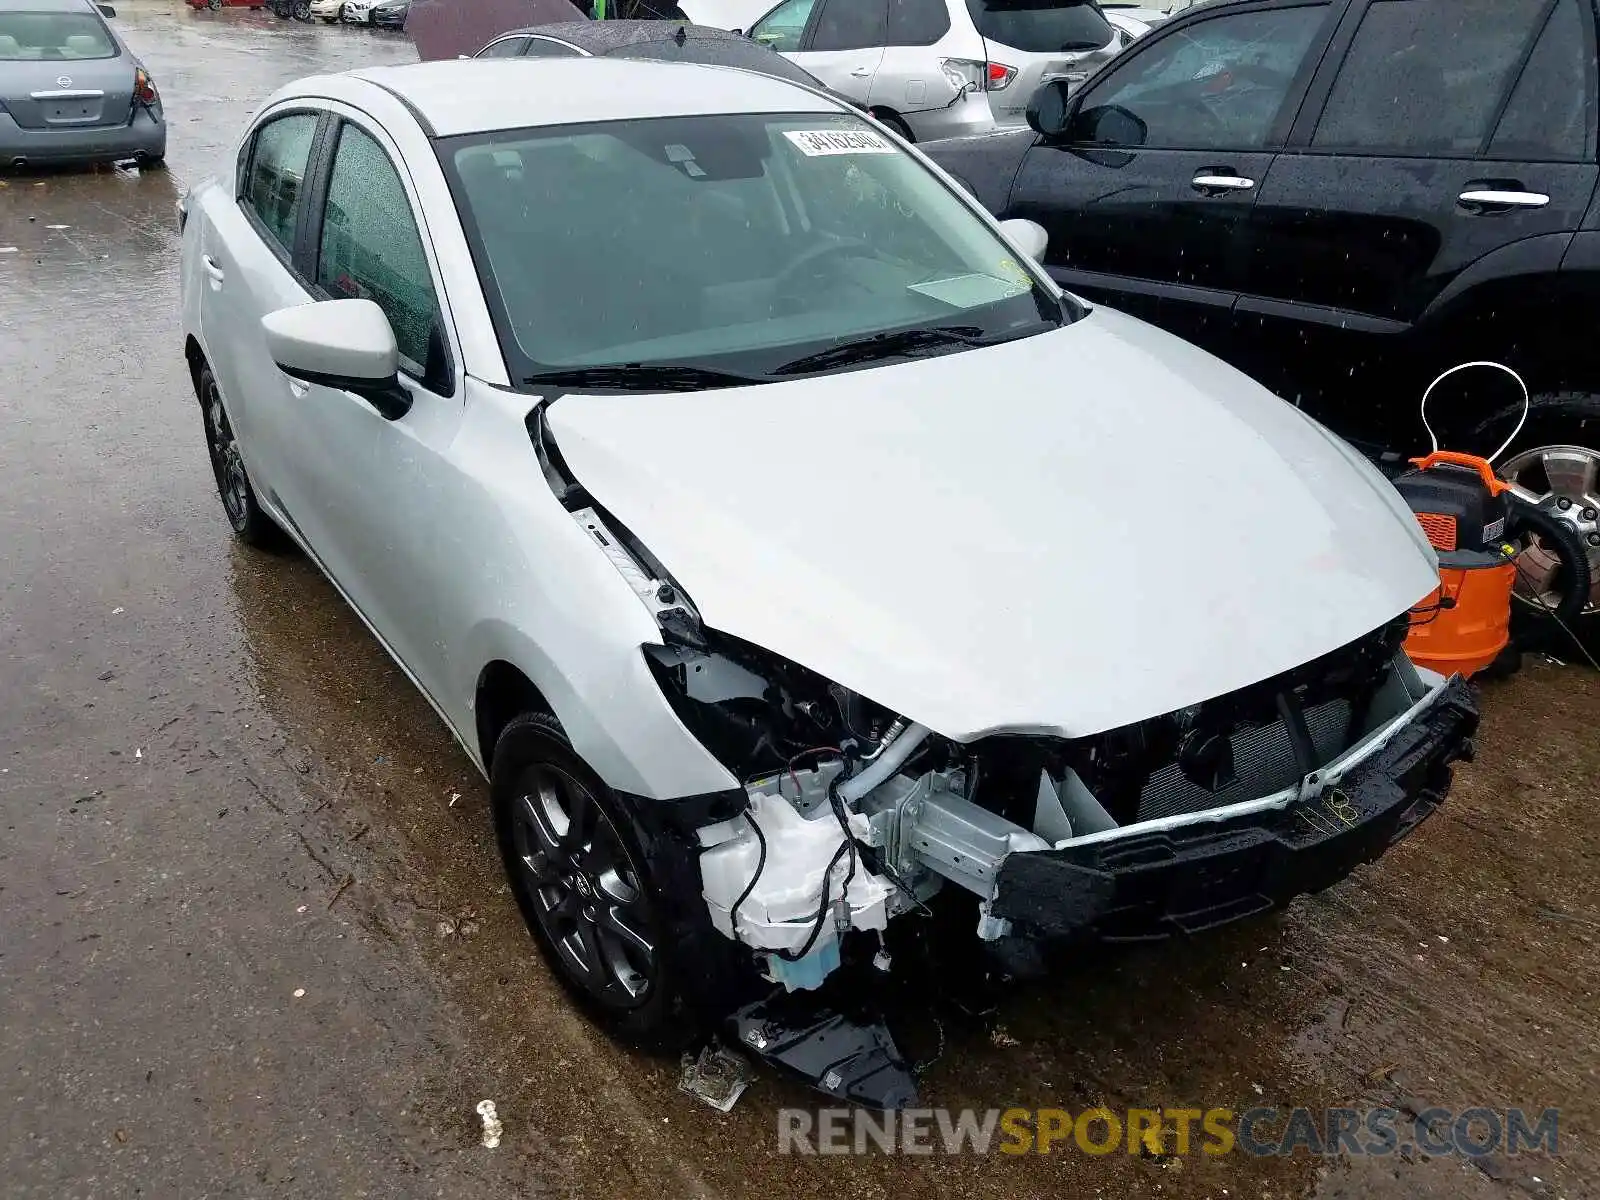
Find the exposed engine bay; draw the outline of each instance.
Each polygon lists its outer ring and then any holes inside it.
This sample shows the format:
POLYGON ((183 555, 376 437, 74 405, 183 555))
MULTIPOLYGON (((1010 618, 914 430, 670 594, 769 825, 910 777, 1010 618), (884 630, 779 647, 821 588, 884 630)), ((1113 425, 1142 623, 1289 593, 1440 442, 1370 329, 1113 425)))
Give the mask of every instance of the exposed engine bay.
POLYGON ((1403 618, 1311 663, 1225 696, 1090 737, 1074 740, 1000 734, 962 745, 744 642, 705 629, 703 648, 669 645, 647 650, 664 691, 686 725, 743 781, 750 803, 739 817, 698 830, 704 897, 716 929, 760 955, 767 977, 791 990, 815 988, 840 964, 840 942, 853 931, 879 937, 890 921, 953 886, 977 898, 976 937, 984 941, 1038 934, 996 911, 1008 857, 1053 851, 1211 820, 1245 809, 1279 807, 1336 786, 1341 766, 1394 728, 1443 682, 1424 678, 1399 649, 1408 624, 1403 618))

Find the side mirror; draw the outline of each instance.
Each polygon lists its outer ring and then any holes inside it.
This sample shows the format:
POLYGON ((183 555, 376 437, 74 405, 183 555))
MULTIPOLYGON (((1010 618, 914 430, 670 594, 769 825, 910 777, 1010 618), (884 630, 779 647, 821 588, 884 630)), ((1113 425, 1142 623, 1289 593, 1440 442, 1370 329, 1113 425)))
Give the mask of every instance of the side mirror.
POLYGON ((1029 101, 1026 111, 1027 124, 1037 133, 1048 139, 1058 139, 1065 136, 1078 110, 1081 93, 1071 94, 1069 81, 1057 78, 1046 81, 1038 87, 1029 101))
POLYGON ((387 318, 379 306, 367 299, 339 299, 300 305, 274 311, 261 319, 268 352, 281 371, 307 383, 347 391, 365 400, 387 420, 398 420, 408 412, 413 402, 409 392, 399 384, 397 343, 387 318))
POLYGON ((1000 230, 1017 249, 1036 262, 1042 262, 1048 243, 1048 232, 1040 225, 1033 221, 1025 219, 1008 219, 999 223, 1000 230))
POLYGON ((109 4, 97 3, 96 7, 102 16, 109 19, 116 18, 117 14, 115 7, 109 4))

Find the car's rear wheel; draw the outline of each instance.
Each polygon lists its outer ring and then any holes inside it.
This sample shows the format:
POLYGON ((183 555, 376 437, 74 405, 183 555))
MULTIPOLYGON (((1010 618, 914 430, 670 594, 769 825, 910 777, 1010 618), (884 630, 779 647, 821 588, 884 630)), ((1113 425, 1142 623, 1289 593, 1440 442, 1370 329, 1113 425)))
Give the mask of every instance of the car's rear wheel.
POLYGON ((693 1024, 684 1018, 677 948, 668 935, 667 901, 658 891, 642 832, 631 812, 575 754, 555 718, 535 712, 512 720, 496 741, 490 775, 498 839, 512 890, 532 935, 565 988, 606 1027, 629 1040, 654 1048, 672 1048, 694 1033, 693 1024))
POLYGON ((875 119, 892 130, 900 137, 907 142, 914 143, 916 139, 908 124, 901 117, 894 113, 886 110, 875 110, 871 113, 875 119))
POLYGON ((311 21, 310 0, 295 0, 292 11, 294 19, 304 22, 311 21))
POLYGON ((229 522, 236 536, 249 544, 263 548, 276 548, 282 545, 283 533, 259 506, 211 368, 203 365, 197 373, 196 386, 201 405, 209 454, 218 490, 229 522))

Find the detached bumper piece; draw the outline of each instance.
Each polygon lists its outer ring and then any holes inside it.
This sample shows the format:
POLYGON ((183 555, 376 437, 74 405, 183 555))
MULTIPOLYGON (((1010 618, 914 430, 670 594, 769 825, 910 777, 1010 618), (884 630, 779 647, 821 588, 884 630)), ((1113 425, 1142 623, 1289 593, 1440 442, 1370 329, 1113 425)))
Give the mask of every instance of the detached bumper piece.
POLYGON ((817 1090, 837 1099, 875 1109, 896 1109, 916 1104, 917 1092, 914 1078, 882 1020, 869 1016, 852 1017, 818 999, 814 993, 779 994, 746 1006, 727 1018, 727 1035, 769 1063, 797 1075, 817 1090))
POLYGON ((1471 755, 1470 739, 1478 724, 1478 710, 1466 683, 1453 680, 1428 711, 1326 791, 1280 808, 1063 849, 1009 854, 1000 866, 992 915, 1012 920, 1021 936, 1143 942, 1203 930, 1280 907, 1298 895, 1320 891, 1347 876, 1356 866, 1375 860, 1437 809, 1449 791, 1452 761, 1471 755))

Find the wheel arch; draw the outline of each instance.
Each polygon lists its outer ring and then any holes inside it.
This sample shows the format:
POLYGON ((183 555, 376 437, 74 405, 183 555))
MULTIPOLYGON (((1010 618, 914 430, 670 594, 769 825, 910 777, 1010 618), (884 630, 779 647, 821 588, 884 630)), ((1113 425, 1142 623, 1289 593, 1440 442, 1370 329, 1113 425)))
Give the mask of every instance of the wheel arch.
POLYGON ((915 144, 917 139, 909 123, 899 111, 887 105, 881 104, 869 104, 867 111, 873 117, 886 123, 891 120, 898 128, 896 132, 905 131, 901 134, 906 140, 915 144))
POLYGON ((1594 297, 1600 294, 1600 270, 1561 268, 1574 235, 1567 233, 1525 239, 1484 256, 1459 273, 1422 314, 1411 334, 1417 353, 1413 358, 1422 387, 1441 371, 1470 357, 1504 362, 1523 375, 1532 393, 1583 390, 1600 393, 1600 349, 1584 326, 1584 314, 1593 312, 1594 297), (1459 348, 1471 347, 1470 356, 1459 348))
POLYGON ((484 665, 479 672, 475 688, 473 708, 477 746, 486 775, 492 765, 494 749, 500 735, 513 719, 526 712, 541 712, 560 722, 545 695, 517 665, 504 659, 494 659, 484 665))
POLYGON ((198 400, 199 394, 199 378, 201 370, 210 365, 197 338, 192 334, 188 334, 185 339, 184 354, 189 367, 191 382, 198 400))
MULTIPOLYGON (((496 739, 509 721, 524 711, 542 711, 557 720, 573 751, 612 789, 651 799, 669 799, 725 790, 735 782, 724 767, 682 724, 660 690, 639 642, 608 627, 602 602, 595 603, 579 622, 532 626, 513 624, 498 615, 476 623, 459 641, 461 672, 450 692, 455 699, 445 707, 456 719, 453 725, 466 748, 477 753, 486 776, 491 771, 496 739), (464 711, 470 696, 471 713, 464 711)), ((630 591, 625 599, 637 605, 630 591)))

